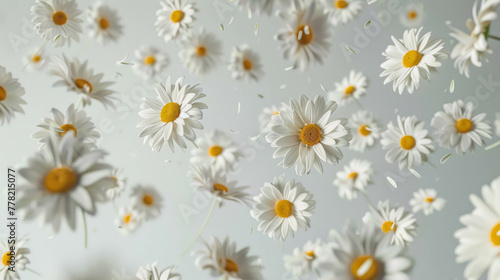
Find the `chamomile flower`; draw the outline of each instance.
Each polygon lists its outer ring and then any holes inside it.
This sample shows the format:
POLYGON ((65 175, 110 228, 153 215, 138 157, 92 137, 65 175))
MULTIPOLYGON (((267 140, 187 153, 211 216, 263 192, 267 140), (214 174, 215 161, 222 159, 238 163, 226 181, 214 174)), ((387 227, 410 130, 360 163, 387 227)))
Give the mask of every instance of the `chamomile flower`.
POLYGON ((245 279, 260 280, 264 279, 261 272, 262 267, 257 264, 258 257, 248 255, 250 248, 248 247, 238 250, 235 242, 231 242, 227 237, 222 243, 215 237, 211 237, 209 242, 204 241, 204 248, 197 250, 192 253, 196 258, 195 260, 195 264, 199 269, 208 270, 212 277, 219 277, 219 279, 245 279))
POLYGON ((271 132, 268 126, 271 122, 271 119, 273 115, 275 115, 279 114, 279 110, 277 106, 273 105, 272 106, 263 108, 261 113, 259 116, 259 133, 263 135, 267 134, 267 133, 271 132))
POLYGON ((207 73, 214 69, 222 54, 222 43, 216 38, 215 34, 210 33, 205 31, 205 29, 202 29, 198 32, 191 32, 183 38, 181 42, 182 48, 179 54, 185 68, 186 68, 192 73, 198 75, 207 73))
POLYGON ((43 48, 39 49, 33 50, 30 52, 25 56, 24 62, 30 70, 36 71, 40 71, 41 70, 47 65, 49 60, 49 56, 48 56, 43 48))
POLYGON ((156 12, 157 18, 155 25, 159 36, 164 38, 165 41, 175 40, 188 33, 191 29, 192 25, 196 18, 194 16, 197 11, 195 7, 195 3, 190 3, 186 0, 167 0, 163 2, 160 2, 161 8, 156 12))
POLYGON ((323 169, 321 161, 331 164, 336 164, 343 158, 343 154, 339 147, 348 146, 352 136, 349 128, 345 126, 348 120, 344 119, 330 119, 337 107, 336 102, 332 101, 325 102, 325 99, 321 96, 317 95, 313 101, 302 94, 299 100, 291 99, 289 105, 284 103, 278 114, 272 116, 272 123, 269 125, 270 133, 266 135, 266 139, 272 146, 277 148, 273 155, 273 158, 285 158, 277 165, 287 168, 295 164, 295 170, 298 175, 308 174, 313 166, 322 174, 323 169))
POLYGON ((90 33, 90 37, 95 38, 98 43, 103 44, 107 43, 111 41, 117 41, 118 37, 122 36, 122 29, 123 27, 120 23, 120 19, 117 13, 117 11, 111 8, 106 4, 102 2, 97 2, 89 8, 87 21, 90 33))
POLYGON ((327 8, 327 10, 330 14, 330 20, 333 26, 337 26, 341 24, 345 24, 353 19, 359 14, 362 9, 362 1, 358 0, 323 0, 327 8))
POLYGON ((444 207, 446 202, 443 198, 437 197, 437 192, 433 189, 420 189, 413 194, 413 198, 410 200, 410 204, 413 208, 412 209, 413 213, 418 213, 421 209, 426 216, 431 214, 435 211, 441 211, 444 207))
POLYGON ((24 109, 19 105, 23 105, 27 103, 21 98, 25 93, 25 91, 18 81, 18 79, 12 77, 12 73, 6 71, 4 67, 0 66, 0 125, 3 125, 5 123, 9 123, 11 119, 13 119, 16 112, 24 114, 24 109))
POLYGON ((118 210, 118 216, 115 222, 118 228, 121 233, 127 235, 132 233, 136 231, 141 224, 143 219, 143 215, 137 209, 127 207, 123 207, 118 210))
POLYGON ((278 14, 286 24, 285 28, 280 31, 275 37, 281 43, 280 48, 285 59, 290 60, 294 63, 294 68, 304 71, 308 68, 313 61, 322 64, 323 59, 327 57, 330 46, 329 38, 331 34, 328 19, 328 14, 324 13, 324 7, 317 1, 306 0, 306 1, 295 0, 291 2, 291 9, 287 11, 278 14))
POLYGON ((250 49, 248 45, 241 45, 234 48, 231 55, 231 60, 228 68, 232 73, 232 77, 237 80, 244 79, 242 80, 250 81, 252 80, 257 81, 263 75, 262 66, 260 62, 260 58, 257 53, 250 49))
POLYGON ((161 209, 163 206, 163 199, 155 187, 138 185, 132 189, 132 194, 130 195, 132 204, 132 208, 136 210, 143 215, 144 219, 147 220, 158 217, 161 213, 161 209))
POLYGON ((25 270, 30 261, 27 256, 31 253, 29 248, 24 245, 30 240, 26 239, 21 238, 17 239, 11 239, 3 241, 0 241, 0 253, 2 257, 2 262, 0 265, 0 279, 5 280, 21 279, 18 272, 25 270), (13 271, 9 268, 14 267, 13 271), (11 243, 12 240, 16 243, 11 243))
POLYGON ((229 135, 219 130, 214 130, 205 134, 204 137, 199 138, 195 141, 197 148, 192 149, 190 162, 194 165, 205 164, 210 165, 217 169, 225 170, 226 171, 234 169, 241 158, 243 158, 244 154, 240 145, 233 141, 229 135))
POLYGON ((437 73, 437 68, 442 66, 441 60, 446 59, 447 55, 443 51, 443 47, 444 43, 437 39, 431 38, 431 32, 427 33, 420 38, 422 27, 418 29, 413 28, 404 32, 403 39, 398 39, 393 36, 391 37, 394 44, 388 46, 383 54, 387 60, 380 65, 384 70, 379 77, 388 77, 384 80, 384 84, 392 82, 394 93, 397 89, 401 95, 405 89, 411 94, 420 87, 420 79, 430 81, 430 73, 437 73))
POLYGON ((321 257, 324 244, 319 238, 315 242, 309 241, 303 246, 302 250, 299 248, 295 248, 292 255, 286 255, 283 257, 285 268, 289 271, 291 271, 294 276, 300 277, 306 275, 311 272, 316 270, 320 262, 321 257))
POLYGON ((256 203, 251 211, 252 217, 260 222, 257 229, 275 240, 285 240, 290 233, 293 236, 299 229, 306 230, 310 227, 310 218, 314 211, 316 202, 313 199, 313 195, 306 190, 302 184, 293 180, 286 182, 284 174, 274 178, 272 183, 266 182, 260 191, 260 194, 254 198, 256 203))
POLYGON ((362 72, 356 72, 353 70, 351 70, 348 76, 343 78, 343 80, 339 83, 335 83, 335 90, 329 93, 329 99, 337 102, 340 106, 344 106, 350 103, 356 99, 360 99, 361 96, 365 95, 366 91, 367 84, 367 79, 362 72))
POLYGON ((115 108, 114 102, 117 100, 113 95, 114 91, 108 88, 115 83, 108 81, 107 82, 101 81, 104 75, 103 73, 95 74, 93 70, 87 67, 87 60, 82 64, 78 59, 74 59, 71 61, 65 56, 61 57, 57 57, 51 66, 50 74, 61 78, 53 86, 63 86, 67 88, 67 91, 72 91, 80 95, 80 101, 84 106, 91 105, 92 100, 96 100, 102 103, 106 109, 108 107, 115 108))
POLYGON ((126 179, 122 174, 122 170, 114 169, 113 169, 111 173, 111 178, 113 182, 105 191, 105 193, 108 199, 111 200, 115 199, 117 197, 122 193, 125 188, 127 180, 126 179))
POLYGON ((480 279, 482 275, 488 271, 488 275, 487 280, 500 279, 500 203, 500 177, 492 181, 491 186, 485 185, 481 188, 482 199, 474 194, 470 194, 469 198, 475 209, 469 214, 464 215, 460 217, 460 221, 465 227, 460 229, 455 232, 455 236, 458 240, 459 244, 454 251, 457 256, 456 261, 459 263, 469 262, 465 268, 464 275, 465 279, 480 279))
POLYGON ((170 266, 162 270, 158 270, 158 261, 155 261, 152 265, 148 265, 144 268, 142 267, 141 266, 136 274, 136 277, 140 280, 180 280, 182 279, 180 274, 174 273, 174 267, 170 266))
POLYGON ((496 116, 496 118, 494 122, 495 128, 495 133, 499 138, 500 136, 500 113, 497 113, 496 116))
POLYGON ((388 150, 385 157, 386 161, 390 163, 397 162, 400 169, 410 169, 416 166, 421 165, 428 160, 428 155, 434 151, 434 146, 431 139, 428 135, 428 131, 424 127, 424 122, 418 120, 415 116, 407 117, 403 117, 397 116, 397 124, 395 127, 392 122, 390 122, 386 131, 382 133, 381 143, 384 149, 388 150))
POLYGON ((334 180, 333 184, 338 187, 338 193, 340 197, 350 200, 357 198, 358 192, 365 192, 368 185, 373 183, 373 176, 374 172, 371 162, 364 160, 354 159, 350 161, 349 165, 344 166, 344 170, 340 171, 336 174, 337 178, 334 180))
POLYGON ((462 155, 467 152, 473 152, 477 146, 481 146, 485 145, 484 138, 491 139, 492 129, 484 120, 486 113, 476 114, 474 111, 474 106, 472 102, 464 103, 461 99, 452 103, 443 104, 444 112, 440 111, 435 114, 430 124, 437 129, 436 134, 439 145, 448 149, 454 149, 458 155, 462 155))
POLYGON ((349 146, 350 149, 360 152, 364 152, 366 149, 375 145, 376 140, 380 138, 380 131, 381 127, 378 121, 371 112, 361 110, 351 116, 349 120, 348 125, 353 131, 353 136, 349 146))
POLYGON ((155 153, 160 151, 164 143, 167 143, 171 150, 174 151, 174 142, 183 149, 187 149, 186 140, 193 143, 197 137, 193 129, 202 129, 203 127, 199 121, 203 116, 202 110, 208 107, 198 100, 206 96, 198 85, 183 84, 183 76, 173 83, 169 75, 164 86, 160 83, 156 84, 155 88, 157 95, 157 99, 144 98, 143 109, 138 115, 145 119, 136 126, 139 127, 144 127, 138 137, 144 137, 144 143, 148 142, 155 153))
POLYGON ((164 52, 157 48, 150 46, 142 46, 135 51, 135 58, 133 68, 137 74, 145 79, 154 77, 163 72, 169 63, 167 56, 164 52))
POLYGON ((417 225, 416 220, 412 214, 406 211, 404 207, 396 205, 391 206, 388 200, 383 202, 379 202, 376 209, 370 206, 370 211, 366 213, 363 219, 364 223, 373 225, 386 235, 384 236, 389 239, 391 244, 394 244, 400 246, 404 246, 413 241, 413 240, 416 235, 416 229, 417 225))
POLYGON ((285 5, 286 1, 287 0, 236 0, 235 3, 241 9, 249 10, 253 13, 254 12, 257 14, 271 15, 274 10, 274 8, 280 4, 285 5))
POLYGON ((417 28, 421 26, 422 26, 425 16, 423 4, 421 3, 409 2, 406 6, 403 13, 400 13, 400 21, 405 27, 410 28, 417 28))

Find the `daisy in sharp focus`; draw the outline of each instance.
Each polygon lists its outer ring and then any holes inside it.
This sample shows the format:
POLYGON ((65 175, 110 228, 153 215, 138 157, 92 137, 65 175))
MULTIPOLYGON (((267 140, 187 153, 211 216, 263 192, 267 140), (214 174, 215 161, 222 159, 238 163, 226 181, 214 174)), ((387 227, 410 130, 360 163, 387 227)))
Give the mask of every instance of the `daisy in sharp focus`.
POLYGON ((400 21, 405 27, 410 28, 416 28, 421 27, 425 18, 424 9, 423 4, 421 3, 409 2, 406 6, 403 13, 400 13, 400 21))
POLYGON ((164 269, 160 270, 158 268, 158 261, 155 261, 152 265, 148 265, 144 268, 142 267, 141 266, 136 274, 137 279, 140 280, 181 280, 182 278, 180 274, 174 273, 174 267, 170 266, 164 269))
POLYGON ((316 270, 321 260, 321 257, 324 244, 319 238, 315 242, 309 241, 303 246, 302 251, 299 247, 294 249, 292 255, 286 255, 283 257, 285 268, 289 271, 291 271, 294 276, 300 277, 312 272, 316 270))
POLYGON ((11 119, 13 119, 16 112, 24 114, 24 109, 19 105, 23 105, 27 103, 21 98, 25 93, 25 91, 18 81, 18 79, 12 77, 12 73, 6 71, 4 67, 0 66, 0 125, 3 125, 5 123, 9 123, 11 119))
POLYGON ((324 7, 318 2, 314 0, 308 0, 304 1, 298 0, 293 0, 291 3, 291 9, 277 14, 284 21, 286 25, 275 37, 280 43, 280 49, 282 50, 284 58, 292 61, 294 67, 304 71, 308 68, 313 61, 322 64, 324 58, 328 56, 330 45, 330 27, 328 21, 328 14, 324 13, 324 7))
POLYGON ((163 207, 163 199, 155 187, 138 185, 132 189, 132 194, 130 195, 132 206, 132 208, 136 210, 143 216, 145 220, 149 220, 157 217, 161 214, 161 210, 163 207))
POLYGON ((383 54, 387 60, 380 65, 384 70, 379 77, 386 77, 384 84, 392 82, 394 93, 397 89, 401 95, 405 89, 411 94, 420 87, 420 79, 430 81, 430 73, 438 73, 437 68, 442 66, 441 60, 448 58, 443 49, 444 43, 437 39, 431 38, 431 31, 420 37, 420 34, 423 28, 406 30, 403 35, 403 39, 398 39, 393 36, 391 37, 394 44, 388 46, 383 54))
POLYGON ((159 36, 164 38, 166 42, 180 38, 182 35, 186 35, 190 30, 196 18, 193 15, 198 11, 195 7, 195 3, 191 3, 186 0, 167 0, 163 2, 160 2, 161 8, 156 12, 157 18, 155 25, 159 36))
POLYGON ((439 145, 448 149, 454 149, 458 155, 462 155, 467 152, 473 152, 477 146, 483 146, 485 143, 483 138, 491 139, 492 131, 491 126, 484 121, 487 113, 476 114, 474 111, 474 106, 472 102, 464 103, 461 99, 452 103, 443 104, 444 112, 440 111, 435 114, 430 124, 437 129, 436 134, 439 145))
POLYGON ((327 10, 330 14, 330 20, 333 26, 337 26, 341 24, 345 24, 353 19, 361 12, 362 8, 362 1, 358 0, 323 0, 327 8, 327 10))
POLYGON ((273 115, 275 115, 279 114, 279 109, 277 106, 273 105, 272 106, 263 108, 262 111, 259 116, 259 132, 261 135, 265 135, 270 132, 271 132, 268 126, 271 122, 271 119, 273 115))
POLYGON ((345 199, 350 200, 357 198, 358 192, 366 192, 366 188, 369 184, 373 184, 373 177, 374 173, 372 164, 370 161, 354 159, 350 161, 349 165, 344 166, 344 170, 340 171, 336 173, 337 178, 333 182, 334 185, 338 187, 338 193, 340 197, 345 199))
POLYGON ((390 163, 397 162, 400 169, 411 169, 415 166, 421 165, 428 160, 428 155, 434 151, 434 146, 431 139, 428 135, 428 131, 424 127, 424 122, 418 120, 415 116, 407 117, 403 117, 397 116, 397 126, 394 126, 392 122, 387 125, 388 129, 382 133, 381 143, 384 149, 388 150, 385 157, 386 161, 390 163))
POLYGON ((361 110, 356 113, 352 115, 348 122, 348 126, 353 130, 353 136, 349 146, 350 149, 360 152, 364 152, 367 148, 375 146, 375 141, 380 138, 380 131, 381 127, 377 119, 369 112, 361 110))
POLYGON ((118 216, 115 222, 118 228, 121 233, 127 235, 132 233, 136 231, 141 224, 143 219, 143 215, 137 209, 127 207, 123 207, 118 210, 118 216))
POLYGON ((40 49, 36 49, 26 55, 24 61, 25 65, 31 70, 35 71, 39 71, 43 69, 47 65, 49 61, 49 57, 46 53, 43 47, 40 49))
POLYGON ((240 145, 233 141, 231 137, 226 133, 219 130, 208 132, 202 137, 199 138, 195 141, 197 148, 192 149, 190 162, 194 165, 203 164, 207 164, 212 166, 217 169, 226 170, 224 171, 234 170, 239 160, 243 158, 244 154, 240 145))
POLYGON ((0 253, 2 257, 1 259, 2 263, 0 265, 0 279, 5 280, 21 279, 18 272, 26 270, 26 265, 30 264, 30 261, 27 256, 31 253, 30 249, 24 246, 30 240, 26 239, 20 238, 15 240, 9 239, 10 240, 0 241, 0 253), (14 267, 14 272, 9 268, 14 267), (12 247, 15 250, 11 250, 12 247), (11 243, 13 241, 16 243, 11 243))
POLYGON ((339 147, 348 146, 352 136, 350 130, 346 125, 347 119, 330 119, 337 107, 337 103, 333 101, 326 102, 322 96, 317 95, 313 101, 302 94, 299 100, 291 99, 289 104, 282 103, 282 107, 278 114, 272 116, 272 121, 269 125, 270 133, 266 135, 266 139, 272 146, 277 148, 273 155, 273 158, 284 158, 278 165, 284 168, 288 168, 295 164, 295 170, 298 175, 302 175, 310 172, 311 168, 314 166, 318 172, 323 173, 322 161, 335 165, 343 158, 343 154, 339 147))
POLYGON ((306 230, 310 227, 310 218, 314 211, 316 202, 313 199, 313 195, 304 188, 302 184, 293 180, 286 182, 284 174, 274 178, 272 183, 265 183, 258 196, 254 197, 255 204, 250 213, 253 218, 259 221, 258 230, 276 240, 285 240, 290 233, 293 236, 299 229, 306 230))
POLYGON ((335 90, 329 93, 329 99, 337 102, 340 106, 344 106, 350 103, 356 99, 359 100, 361 96, 365 95, 366 91, 367 84, 367 79, 362 72, 356 72, 353 70, 351 70, 348 76, 343 78, 343 80, 339 83, 335 83, 335 90))
POLYGON ((175 83, 171 83, 171 78, 169 75, 164 86, 161 82, 155 85, 155 90, 157 94, 157 99, 148 98, 144 98, 143 102, 143 110, 139 112, 139 116, 145 119, 138 124, 137 127, 144 127, 138 137, 144 137, 144 143, 148 142, 155 153, 160 151, 164 143, 167 143, 172 152, 174 151, 174 142, 183 149, 187 149, 186 140, 193 143, 197 137, 193 129, 203 129, 203 125, 199 122, 203 117, 202 110, 208 107, 198 100, 206 96, 198 85, 183 84, 184 77, 179 78, 175 83))
POLYGON ((135 58, 133 68, 138 75, 146 79, 149 78, 153 78, 159 74, 163 72, 169 63, 167 56, 164 52, 157 48, 150 46, 142 46, 135 51, 135 58))
POLYGON ((234 48, 231 54, 231 60, 228 68, 232 73, 232 77, 237 80, 242 79, 246 81, 257 81, 263 75, 262 66, 260 62, 260 57, 257 53, 250 49, 248 45, 241 45, 234 48))
POLYGON ((214 69, 219 61, 222 54, 222 44, 213 33, 206 32, 203 28, 198 32, 193 31, 188 34, 182 39, 181 44, 182 48, 179 54, 185 68, 187 68, 192 73, 196 75, 205 74, 214 69))
POLYGON ((78 9, 77 1, 73 0, 37 0, 31 8, 32 16, 33 14, 32 23, 35 25, 34 28, 41 37, 48 41, 52 41, 57 48, 66 44, 69 48, 72 41, 79 42, 79 35, 82 31, 81 24, 83 20, 79 18, 82 11, 78 9))
POLYGON ((410 206, 412 206, 413 213, 418 213, 421 209, 426 216, 431 214, 435 211, 441 211, 444 207, 446 202, 443 198, 437 197, 437 192, 433 189, 420 189, 416 192, 414 192, 413 197, 410 201, 410 206))
POLYGON ((107 43, 111 41, 117 41, 118 37, 122 36, 122 29, 123 27, 120 23, 120 19, 117 13, 117 11, 111 8, 106 4, 102 2, 97 2, 89 8, 88 12, 88 16, 87 20, 90 31, 90 37, 95 38, 98 43, 102 44, 107 43))

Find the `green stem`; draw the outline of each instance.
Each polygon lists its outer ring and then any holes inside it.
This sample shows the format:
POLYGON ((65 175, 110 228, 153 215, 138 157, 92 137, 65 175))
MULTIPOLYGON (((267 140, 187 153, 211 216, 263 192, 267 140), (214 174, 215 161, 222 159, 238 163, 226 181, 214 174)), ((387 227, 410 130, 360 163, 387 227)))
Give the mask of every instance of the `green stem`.
POLYGON ((500 37, 495 36, 491 35, 489 35, 488 38, 495 39, 495 40, 499 40, 500 42, 500 37))
POLYGON ((88 232, 86 218, 85 211, 81 208, 83 220, 84 232, 84 247, 87 248, 88 240, 88 232))
POLYGON ((217 200, 215 196, 212 205, 206 218, 203 224, 192 243, 188 246, 188 248, 180 255, 183 256, 194 246, 194 245, 203 232, 209 221, 211 216, 212 216, 214 210, 217 203, 217 200))
POLYGON ((26 268, 26 270, 31 272, 35 274, 40 277, 43 277, 41 274, 34 270, 30 268, 26 268))

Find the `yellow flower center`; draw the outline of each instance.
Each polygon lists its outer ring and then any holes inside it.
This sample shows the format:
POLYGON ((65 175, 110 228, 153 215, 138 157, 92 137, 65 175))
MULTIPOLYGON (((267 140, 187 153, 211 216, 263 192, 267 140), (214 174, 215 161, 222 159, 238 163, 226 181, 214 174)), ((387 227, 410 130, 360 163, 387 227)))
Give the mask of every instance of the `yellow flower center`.
POLYGON ((253 66, 252 61, 248 60, 249 59, 244 59, 243 61, 243 65, 244 69, 248 71, 249 70, 251 70, 253 66))
POLYGON ((0 101, 2 101, 6 99, 7 95, 7 93, 5 89, 1 86, 0 87, 0 101))
POLYGON ((198 46, 196 49, 196 53, 198 56, 202 56, 206 55, 206 48, 203 46, 198 46))
POLYGON ((352 172, 348 174, 348 179, 352 179, 353 181, 357 179, 358 175, 358 173, 356 172, 352 172))
POLYGON ((37 63, 41 61, 41 56, 39 55, 35 55, 33 56, 32 57, 32 61, 37 63))
POLYGON ((384 233, 389 233, 387 232, 391 231, 395 232, 397 228, 397 225, 390 221, 386 221, 382 224, 381 228, 384 233))
POLYGON ((208 154, 213 157, 219 156, 222 153, 223 149, 222 147, 217 145, 214 145, 210 147, 208 151, 208 154))
POLYGON ((156 60, 154 56, 146 56, 144 60, 144 64, 149 65, 153 64, 157 61, 156 60))
POLYGON ((432 197, 426 197, 425 200, 427 203, 432 203, 435 199, 432 197))
POLYGON ((404 55, 403 60, 402 62, 404 67, 409 68, 413 67, 419 64, 423 56, 422 54, 415 50, 410 50, 412 51, 409 51, 404 55))
POLYGON ((297 28, 296 32, 296 36, 298 43, 302 45, 306 45, 312 42, 314 35, 313 36, 313 31, 310 26, 306 24, 307 25, 302 25, 297 28))
POLYGON ((154 198, 150 195, 147 194, 143 196, 143 203, 148 206, 150 206, 154 204, 154 198))
POLYGON ((317 125, 313 124, 307 124, 302 128, 299 136, 301 141, 306 145, 311 146, 313 146, 320 142, 322 136, 321 131, 321 130, 317 125))
POLYGON ((363 136, 367 136, 371 134, 371 131, 366 128, 370 128, 366 125, 361 125, 363 126, 360 126, 358 130, 359 134, 363 136))
POLYGON ((181 111, 180 108, 179 104, 174 102, 168 102, 162 109, 160 115, 163 122, 167 123, 171 122, 175 120, 179 117, 181 111))
POLYGON ((86 85, 87 89, 88 87, 89 93, 93 91, 93 87, 91 83, 88 81, 84 79, 76 79, 75 82, 76 86, 80 89, 83 89, 86 85))
POLYGON ((63 166, 64 167, 56 167, 49 171, 44 180, 44 185, 46 189, 50 192, 55 193, 63 193, 71 190, 75 186, 77 179, 76 173, 71 169, 67 167, 63 166))
POLYGON ((63 131, 64 130, 63 132, 59 132, 60 136, 66 135, 64 134, 70 130, 72 130, 74 133, 74 137, 78 136, 77 135, 77 129, 71 124, 65 124, 60 127, 63 131))
POLYGON ((313 250, 305 252, 305 254, 308 258, 308 260, 311 260, 315 258, 315 254, 313 250))
POLYGON ((182 11, 180 10, 176 10, 172 12, 170 18, 173 23, 177 23, 181 22, 185 15, 186 14, 182 11))
POLYGON ((282 218, 287 218, 292 215, 293 211, 293 203, 287 200, 281 200, 277 202, 275 208, 276 215, 282 218))
POLYGON ((351 272, 355 279, 358 280, 373 280, 377 277, 379 269, 377 261, 371 256, 369 255, 360 255, 355 259, 351 265, 351 272), (360 269, 366 262, 370 262, 371 263, 368 269, 364 269, 364 271, 359 271, 360 269))
POLYGON ((131 218, 131 214, 128 214, 124 216, 123 221, 126 225, 127 224, 130 222, 131 218))
POLYGON ((407 17, 412 20, 414 20, 417 16, 417 12, 414 10, 412 10, 407 13, 407 17))
POLYGON ((277 111, 272 114, 273 115, 278 115, 279 113, 279 111, 277 111))
POLYGON ((349 87, 348 85, 347 89, 346 87, 344 92, 346 95, 350 95, 353 94, 356 89, 355 86, 350 85, 349 87))
POLYGON ((10 257, 9 252, 7 252, 3 255, 2 260, 2 262, 4 266, 10 265, 9 264, 11 255, 10 257))
POLYGON ((67 16, 64 12, 60 11, 56 11, 52 16, 53 22, 57 25, 64 25, 67 21, 67 16))
POLYGON ((215 183, 213 186, 214 190, 219 191, 228 192, 228 188, 225 186, 221 184, 215 183))
POLYGON ((494 226, 491 231, 490 237, 491 241, 492 242, 494 246, 500 246, 500 222, 494 226))
POLYGON ((415 138, 414 137, 409 135, 406 135, 402 137, 400 141, 400 145, 403 149, 408 150, 409 150, 413 149, 416 144, 415 138))
POLYGON ((99 22, 99 25, 101 29, 108 29, 110 24, 108 20, 105 18, 101 18, 99 22))
POLYGON ((463 133, 461 134, 469 132, 472 128, 473 124, 471 120, 464 118, 465 119, 461 119, 456 122, 455 126, 458 132, 463 133))
POLYGON ((348 3, 346 1, 342 0, 335 0, 335 7, 338 9, 343 9, 347 7, 348 5, 348 3))
POLYGON ((229 259, 226 259, 226 264, 224 268, 225 271, 230 272, 236 272, 236 274, 239 270, 239 267, 237 263, 229 259))

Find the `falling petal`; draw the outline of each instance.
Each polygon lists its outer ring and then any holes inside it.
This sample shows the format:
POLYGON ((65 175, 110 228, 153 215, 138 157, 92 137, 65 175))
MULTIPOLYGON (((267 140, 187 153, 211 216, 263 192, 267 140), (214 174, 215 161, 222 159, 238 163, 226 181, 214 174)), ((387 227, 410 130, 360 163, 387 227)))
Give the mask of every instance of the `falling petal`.
POLYGON ((453 79, 450 84, 450 93, 453 93, 455 88, 455 83, 453 79))
POLYGON ((364 28, 368 28, 371 23, 371 20, 369 20, 364 24, 364 28))
POLYGON ((282 84, 281 86, 280 84, 280 89, 285 89, 286 88, 286 84, 282 84))
POLYGON ((234 18, 234 16, 232 15, 230 20, 228 24, 229 25, 233 22, 234 18))
POLYGON ((252 14, 251 9, 248 9, 248 19, 251 19, 252 18, 252 14))
POLYGON ((285 71, 288 71, 294 69, 294 66, 290 66, 290 67, 285 68, 285 71))
POLYGON ((251 141, 256 141, 260 136, 261 138, 261 134, 259 134, 259 135, 251 137, 251 141))
POLYGON ((411 168, 408 170, 416 177, 420 179, 423 177, 415 170, 411 168))
POLYGON ((494 148, 500 145, 500 141, 497 142, 486 147, 485 146, 485 150, 489 150, 494 148))
POLYGON ((326 88, 322 85, 324 84, 320 84, 321 89, 325 92, 327 92, 326 88))
POLYGON ((258 32, 258 23, 256 23, 254 30, 254 35, 257 36, 258 32))
POLYGON ((219 26, 222 31, 224 31, 224 26, 221 22, 220 26, 219 26))
POLYGON ((264 98, 265 97, 261 94, 258 94, 259 99, 260 98, 264 98))
POLYGON ((239 131, 238 131, 230 129, 229 131, 231 131, 229 132, 236 134, 241 132, 239 131))
POLYGON ((238 108, 237 113, 239 116, 241 109, 241 104, 242 103, 238 102, 238 108))
POLYGON ((447 24, 445 25, 451 25, 452 22, 449 20, 448 19, 445 23, 447 24))
POLYGON ((444 156, 440 159, 440 163, 443 164, 447 162, 452 155, 450 152, 449 154, 448 154, 444 156))
POLYGON ((346 45, 345 44, 346 49, 347 49, 353 53, 355 54, 355 52, 350 46, 346 45))
POLYGON ((372 266, 373 265, 373 261, 372 258, 367 258, 359 268, 356 272, 357 277, 356 278, 365 276, 365 275, 372 266))
POLYGON ((168 163, 173 162, 170 160, 166 160, 163 162, 168 163))
POLYGON ((399 188, 398 187, 396 183, 395 180, 388 176, 386 178, 389 183, 395 188, 399 188))
POLYGON ((58 40, 61 35, 60 34, 58 35, 54 38, 53 43, 54 43, 58 40))

